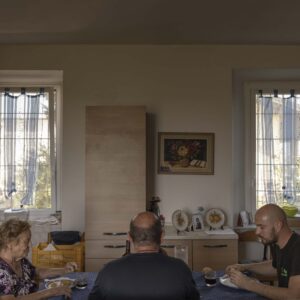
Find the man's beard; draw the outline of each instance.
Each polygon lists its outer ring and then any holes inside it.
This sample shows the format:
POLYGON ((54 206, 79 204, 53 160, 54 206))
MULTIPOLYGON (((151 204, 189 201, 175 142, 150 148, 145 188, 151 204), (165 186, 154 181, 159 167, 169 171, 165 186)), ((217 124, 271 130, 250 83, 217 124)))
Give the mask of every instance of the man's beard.
POLYGON ((278 238, 275 232, 275 230, 273 227, 272 232, 272 239, 269 240, 265 240, 263 237, 259 236, 258 237, 259 241, 263 244, 267 246, 275 243, 278 241, 278 238))

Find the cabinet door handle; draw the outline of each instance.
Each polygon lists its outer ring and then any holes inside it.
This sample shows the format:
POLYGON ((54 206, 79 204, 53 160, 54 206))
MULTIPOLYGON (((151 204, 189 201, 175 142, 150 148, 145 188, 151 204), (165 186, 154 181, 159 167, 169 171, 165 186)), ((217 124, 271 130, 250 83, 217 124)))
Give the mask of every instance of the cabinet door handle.
POLYGON ((203 245, 204 248, 225 248, 229 246, 225 244, 221 244, 219 245, 203 245))
POLYGON ((127 235, 127 232, 104 232, 103 235, 116 236, 127 235))
POLYGON ((161 245, 162 248, 175 248, 175 245, 161 245))
POLYGON ((111 248, 116 249, 121 248, 125 248, 125 245, 104 245, 104 248, 111 248))

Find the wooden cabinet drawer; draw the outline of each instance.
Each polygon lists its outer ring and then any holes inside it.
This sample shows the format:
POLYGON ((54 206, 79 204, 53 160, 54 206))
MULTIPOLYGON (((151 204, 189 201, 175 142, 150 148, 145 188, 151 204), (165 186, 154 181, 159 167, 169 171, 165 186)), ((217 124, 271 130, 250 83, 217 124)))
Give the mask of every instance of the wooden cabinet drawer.
POLYGON ((224 270, 227 265, 237 263, 238 259, 237 246, 237 240, 223 240, 220 239, 216 240, 193 240, 193 271, 202 271, 203 267, 207 266, 212 268, 216 270, 224 270))
POLYGON ((111 261, 115 260, 113 259, 106 259, 86 258, 85 263, 85 271, 88 272, 97 272, 101 270, 105 265, 111 261))
POLYGON ((110 239, 118 240, 123 240, 127 238, 128 233, 128 229, 129 225, 127 223, 126 229, 118 228, 114 230, 112 230, 110 226, 98 226, 102 229, 97 229, 91 230, 85 233, 85 239, 88 240, 110 239))
POLYGON ((86 247, 86 258, 107 258, 111 259, 116 258, 120 258, 125 252, 126 244, 126 240, 114 239, 108 239, 106 240, 87 240, 85 241, 86 247))
POLYGON ((192 240, 182 240, 176 239, 172 240, 170 239, 166 239, 165 241, 164 239, 161 245, 161 248, 165 250, 169 256, 175 257, 175 249, 176 245, 181 246, 187 246, 188 250, 188 264, 191 269, 192 269, 192 240))

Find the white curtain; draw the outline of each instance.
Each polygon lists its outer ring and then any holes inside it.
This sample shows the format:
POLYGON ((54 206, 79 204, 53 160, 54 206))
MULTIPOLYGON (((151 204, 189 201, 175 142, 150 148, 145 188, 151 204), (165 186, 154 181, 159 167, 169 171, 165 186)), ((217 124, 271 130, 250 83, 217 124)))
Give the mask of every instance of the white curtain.
POLYGON ((10 198, 16 190, 16 166, 15 162, 16 146, 15 139, 16 141, 16 119, 14 115, 16 111, 17 102, 14 96, 10 95, 6 89, 3 100, 3 112, 2 117, 3 115, 4 137, 3 135, 4 141, 4 150, 3 148, 4 156, 4 184, 5 188, 4 192, 6 198, 10 198))
POLYGON ((4 102, 2 106, 4 110, 2 114, 4 117, 4 169, 4 176, 5 194, 6 198, 11 198, 20 186, 23 191, 23 196, 20 201, 20 205, 31 204, 36 182, 37 174, 38 142, 40 103, 40 98, 43 93, 27 94, 24 88, 19 95, 11 94, 6 90, 3 99, 4 102), (20 161, 17 161, 17 151, 22 152, 22 160, 21 164, 23 169, 23 176, 21 176, 23 182, 16 182, 16 168, 20 161), (20 149, 20 145, 17 146, 18 137, 16 136, 19 129, 20 130, 19 126, 23 127, 23 136, 22 149, 20 149), (17 122, 18 118, 21 113, 23 122, 17 122))
POLYGON ((262 204, 269 203, 275 203, 280 204, 283 200, 293 204, 296 199, 296 175, 297 153, 296 149, 297 145, 297 98, 293 94, 289 97, 282 95, 277 96, 275 92, 275 96, 265 96, 261 95, 256 98, 256 181, 257 199, 264 199, 262 204))

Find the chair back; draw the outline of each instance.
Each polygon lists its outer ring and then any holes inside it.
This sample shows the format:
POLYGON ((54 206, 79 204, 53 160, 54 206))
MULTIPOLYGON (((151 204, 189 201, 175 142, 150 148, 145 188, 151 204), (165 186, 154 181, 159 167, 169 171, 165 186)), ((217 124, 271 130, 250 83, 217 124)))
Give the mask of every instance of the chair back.
MULTIPOLYGON (((260 242, 260 240, 257 236, 254 229, 253 231, 252 229, 246 231, 238 232, 239 240, 241 242, 260 242)), ((263 255, 262 259, 263 261, 268 259, 268 246, 264 244, 263 255)))

